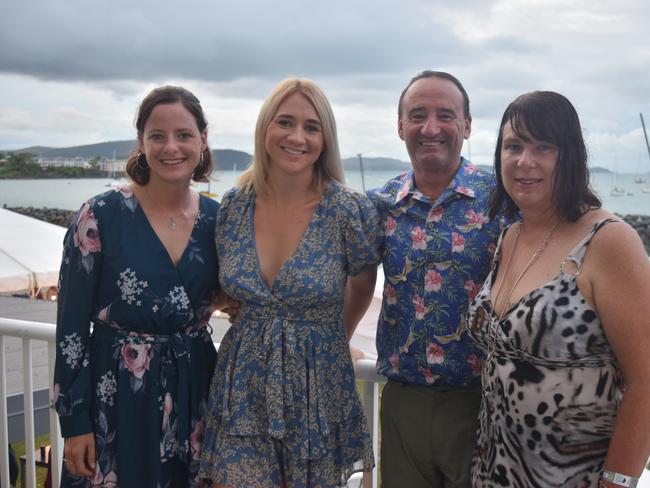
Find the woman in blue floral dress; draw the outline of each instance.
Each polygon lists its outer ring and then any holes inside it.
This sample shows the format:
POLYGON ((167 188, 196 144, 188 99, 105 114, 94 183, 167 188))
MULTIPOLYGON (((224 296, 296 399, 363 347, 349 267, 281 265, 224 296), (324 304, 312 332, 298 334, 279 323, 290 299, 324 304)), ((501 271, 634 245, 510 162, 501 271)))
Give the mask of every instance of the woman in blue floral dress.
POLYGON ((214 237, 218 204, 190 190, 190 180, 203 180, 213 167, 207 141, 207 126, 199 101, 187 90, 177 87, 164 87, 153 90, 142 102, 137 119, 139 150, 126 164, 134 184, 106 192, 85 202, 66 235, 61 273, 57 323, 57 350, 53 397, 65 441, 62 486, 145 487, 181 487, 194 485, 203 429, 202 418, 216 355, 207 326, 218 285, 213 273, 217 266, 214 237))
POLYGON ((241 302, 240 312, 222 342, 210 394, 199 476, 229 487, 342 487, 354 471, 370 471, 374 464, 370 439, 355 385, 348 340, 370 301, 374 287, 381 235, 378 214, 367 198, 344 187, 334 119, 325 95, 309 80, 288 79, 281 83, 264 103, 257 121, 254 162, 240 179, 240 186, 224 196, 217 223, 217 244, 220 284, 228 295, 241 302))

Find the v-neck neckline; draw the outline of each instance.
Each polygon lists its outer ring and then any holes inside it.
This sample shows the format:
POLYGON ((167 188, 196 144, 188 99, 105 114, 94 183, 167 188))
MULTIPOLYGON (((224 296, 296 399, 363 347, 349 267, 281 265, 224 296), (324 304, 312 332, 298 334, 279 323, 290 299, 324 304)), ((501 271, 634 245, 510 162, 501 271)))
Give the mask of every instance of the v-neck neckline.
MULTIPOLYGON (((495 317, 499 318, 499 323, 505 321, 524 301, 528 299, 536 292, 547 287, 563 277, 567 276, 571 279, 575 280, 578 275, 573 275, 564 271, 563 264, 571 258, 575 256, 595 232, 601 222, 599 221, 593 227, 591 231, 576 244, 570 250, 561 263, 559 272, 546 282, 536 287, 523 295, 500 314, 497 314, 492 302, 492 294, 493 286, 496 281, 496 274, 492 273, 488 280, 489 286, 487 297, 491 312, 495 317)), ((509 229, 507 228, 499 244, 498 248, 495 252, 495 258, 499 267, 501 264, 503 240, 509 229)), ((583 292, 578 289, 579 294, 583 292)))
POLYGON ((257 248, 254 224, 254 214, 256 202, 256 195, 253 191, 252 193, 248 219, 249 223, 249 230, 252 245, 257 267, 257 275, 259 280, 267 291, 272 295, 278 279, 284 270, 296 257, 299 253, 315 222, 319 218, 321 210, 324 205, 325 200, 330 190, 329 185, 323 189, 322 196, 313 211, 309 222, 305 228, 294 250, 279 268, 270 284, 265 281, 262 275, 259 256, 257 248))
POLYGON ((149 220, 142 206, 134 193, 131 196, 137 201, 137 207, 150 231, 153 235, 158 244, 162 249, 173 269, 178 270, 179 266, 184 260, 186 256, 195 231, 197 222, 199 219, 203 209, 203 202, 202 197, 199 193, 198 207, 198 211, 193 224, 192 228, 178 261, 175 263, 164 244, 162 240, 149 220))

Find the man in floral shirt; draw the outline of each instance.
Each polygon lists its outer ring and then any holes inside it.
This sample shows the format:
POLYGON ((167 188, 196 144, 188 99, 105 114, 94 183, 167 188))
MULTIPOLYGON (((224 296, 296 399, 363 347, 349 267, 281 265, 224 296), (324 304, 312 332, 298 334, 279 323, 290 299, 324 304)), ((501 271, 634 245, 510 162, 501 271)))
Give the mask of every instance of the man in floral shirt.
POLYGON ((493 176, 484 173, 460 156, 463 142, 471 133, 471 118, 467 93, 455 77, 443 72, 426 71, 413 78, 400 97, 398 112, 398 134, 405 142, 413 168, 369 194, 381 214, 386 237, 383 261, 385 285, 377 336, 378 372, 389 378, 383 391, 381 411, 381 465, 382 487, 468 487, 470 461, 475 442, 476 420, 480 402, 481 354, 467 335, 462 317, 469 301, 476 293, 489 270, 500 225, 487 217, 488 198, 493 185, 493 176))

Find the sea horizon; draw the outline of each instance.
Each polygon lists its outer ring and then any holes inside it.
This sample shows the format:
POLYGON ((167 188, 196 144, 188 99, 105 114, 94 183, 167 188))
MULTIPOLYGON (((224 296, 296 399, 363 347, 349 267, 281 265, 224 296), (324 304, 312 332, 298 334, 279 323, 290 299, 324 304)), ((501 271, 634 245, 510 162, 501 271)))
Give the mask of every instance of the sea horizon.
MULTIPOLYGON (((0 207, 41 207, 77 210, 85 200, 107 191, 115 180, 108 178, 86 178, 64 179, 8 179, 0 180, 0 207)), ((645 193, 641 190, 649 187, 650 182, 641 184, 634 183, 637 174, 592 173, 591 178, 592 187, 602 201, 604 209, 622 215, 650 215, 650 192, 645 193), (615 186, 623 190, 617 197, 611 194, 615 186)), ((209 191, 216 194, 215 199, 219 201, 225 192, 235 185, 240 172, 228 171, 215 171, 212 176, 210 183, 194 183, 196 191, 209 191)), ((391 178, 400 174, 400 170, 365 170, 364 174, 365 190, 379 187, 391 178)), ((347 170, 345 174, 347 185, 358 191, 363 191, 364 187, 360 172, 347 170)))

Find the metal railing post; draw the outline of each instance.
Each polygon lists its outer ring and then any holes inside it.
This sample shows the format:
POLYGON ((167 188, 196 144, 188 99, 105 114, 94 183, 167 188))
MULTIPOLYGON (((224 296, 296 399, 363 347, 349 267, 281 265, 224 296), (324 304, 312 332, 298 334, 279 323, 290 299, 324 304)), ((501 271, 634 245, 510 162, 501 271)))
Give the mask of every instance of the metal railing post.
POLYGON ((0 485, 5 486, 10 486, 9 456, 8 443, 7 397, 6 393, 7 389, 6 384, 6 367, 5 344, 5 340, 4 336, 0 336, 0 485))
POLYGON ((30 488, 35 488, 36 484, 34 432, 34 418, 33 414, 34 410, 33 393, 32 362, 32 341, 28 338, 23 338, 22 342, 23 364, 23 389, 25 440, 26 472, 22 473, 22 476, 26 476, 26 486, 30 488))
MULTIPOLYGON (((54 408, 51 408, 49 414, 50 436, 51 446, 50 457, 52 480, 52 486, 57 488, 60 484, 63 452, 63 440, 61 436, 60 431, 58 416, 54 408)), ((56 352, 56 341, 48 342, 48 358, 50 385, 52 385, 54 373, 56 352)))

